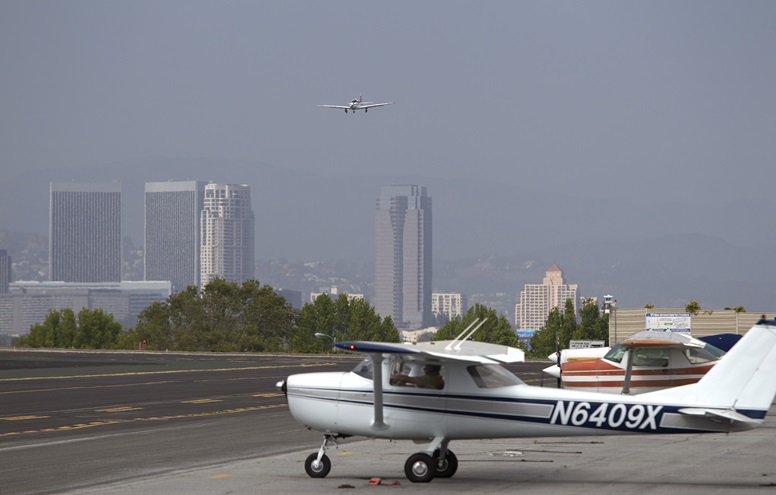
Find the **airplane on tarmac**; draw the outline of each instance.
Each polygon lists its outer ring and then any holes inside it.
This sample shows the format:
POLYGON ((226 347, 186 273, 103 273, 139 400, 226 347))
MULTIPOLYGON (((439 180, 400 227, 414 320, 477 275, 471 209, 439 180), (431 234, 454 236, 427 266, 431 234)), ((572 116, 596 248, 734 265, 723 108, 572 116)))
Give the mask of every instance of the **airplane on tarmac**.
POLYGON ((644 393, 696 382, 715 365, 725 352, 712 345, 683 333, 655 331, 644 331, 633 335, 622 342, 607 348, 565 349, 549 356, 551 360, 560 362, 543 370, 550 375, 560 379, 563 388, 584 391, 632 394, 644 393))
POLYGON ((364 102, 361 95, 360 95, 358 99, 354 99, 347 105, 327 105, 325 104, 317 105, 318 107, 322 107, 340 109, 344 109, 346 113, 350 110, 351 112, 355 114, 357 110, 364 110, 365 114, 369 108, 381 107, 394 104, 394 102, 375 103, 373 102, 364 102))
POLYGON ((479 326, 470 331, 471 325, 453 341, 419 343, 415 345, 367 342, 337 342, 337 348, 368 355, 352 372, 323 372, 292 375, 276 384, 286 395, 290 411, 294 418, 309 428, 324 433, 320 450, 307 456, 304 469, 312 478, 323 478, 330 472, 331 462, 326 453, 331 441, 354 435, 378 439, 407 440, 428 444, 424 450, 408 457, 404 467, 406 477, 413 482, 430 482, 434 477, 447 478, 455 474, 459 463, 448 444, 453 440, 466 439, 639 434, 696 433, 725 433, 750 430, 761 425, 776 395, 776 321, 762 318, 698 383, 632 396, 538 387, 525 384, 500 364, 524 361, 524 354, 520 349, 467 340, 479 326), (418 379, 425 373, 441 375, 441 388, 434 388, 418 379))

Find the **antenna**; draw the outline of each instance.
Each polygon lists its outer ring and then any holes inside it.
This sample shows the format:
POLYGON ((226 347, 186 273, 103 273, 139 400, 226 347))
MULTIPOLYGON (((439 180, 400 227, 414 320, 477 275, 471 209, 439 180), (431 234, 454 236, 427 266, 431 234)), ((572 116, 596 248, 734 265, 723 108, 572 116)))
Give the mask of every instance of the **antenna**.
POLYGON ((457 351, 460 350, 462 344, 470 337, 487 321, 487 318, 485 318, 468 334, 460 341, 454 349, 457 351))
POLYGON ((476 319, 465 329, 452 341, 445 347, 446 350, 450 350, 454 344, 456 344, 466 332, 479 321, 479 319, 476 319))

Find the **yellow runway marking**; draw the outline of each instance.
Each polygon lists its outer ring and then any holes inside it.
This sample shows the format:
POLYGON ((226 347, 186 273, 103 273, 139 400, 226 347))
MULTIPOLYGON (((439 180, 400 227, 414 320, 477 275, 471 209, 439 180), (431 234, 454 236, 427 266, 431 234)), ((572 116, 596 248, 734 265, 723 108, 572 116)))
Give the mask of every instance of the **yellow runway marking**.
POLYGON ((218 475, 210 476, 209 479, 214 479, 212 480, 221 479, 232 477, 232 475, 230 474, 220 474, 218 475))
POLYGON ((5 421, 21 421, 25 420, 42 419, 46 419, 50 417, 48 416, 41 416, 30 415, 26 416, 6 417, 0 417, 0 420, 5 421))
POLYGON ((180 419, 186 419, 248 412, 287 407, 287 404, 276 404, 274 405, 269 405, 239 408, 209 412, 194 413, 152 417, 142 418, 122 419, 99 421, 83 424, 61 426, 53 428, 2 433, 0 433, 0 438, 10 436, 37 433, 50 433, 54 432, 108 425, 141 422, 166 421, 180 419))
POLYGON ((222 402, 222 400, 212 399, 196 399, 198 400, 193 400, 183 401, 180 403, 193 404, 202 404, 209 403, 222 402))
POLYGON ((259 394, 252 395, 254 396, 252 397, 262 397, 266 398, 275 397, 279 397, 283 395, 282 393, 263 393, 259 394))
POLYGON ((188 373, 218 372, 237 371, 248 371, 268 369, 299 368, 314 367, 335 366, 339 363, 329 362, 322 363, 313 363, 269 366, 258 366, 227 368, 205 369, 164 370, 160 371, 133 372, 115 373, 107 373, 83 375, 56 376, 36 377, 10 378, 0 378, 0 382, 13 381, 24 381, 60 379, 69 379, 103 377, 135 376, 188 373))
POLYGON ((122 412, 138 410, 142 410, 144 408, 136 407, 126 406, 124 407, 120 407, 104 409, 99 409, 95 411, 98 412, 115 413, 122 412))
POLYGON ((342 456, 352 455, 354 453, 350 451, 344 451, 336 454, 337 457, 342 456))

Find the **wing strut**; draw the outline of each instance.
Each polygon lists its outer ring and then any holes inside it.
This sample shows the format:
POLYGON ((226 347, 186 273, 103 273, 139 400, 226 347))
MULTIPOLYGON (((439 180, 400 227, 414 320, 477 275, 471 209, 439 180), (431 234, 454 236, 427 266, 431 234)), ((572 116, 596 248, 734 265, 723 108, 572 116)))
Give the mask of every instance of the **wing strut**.
POLYGON ((374 416, 370 427, 375 430, 383 430, 388 428, 388 425, 384 423, 383 410, 382 367, 383 357, 383 353, 373 353, 369 355, 372 362, 373 374, 374 416))
POLYGON ((628 358, 624 379, 622 393, 624 395, 630 395, 630 386, 632 374, 633 360, 635 356, 635 348, 631 347, 626 354, 628 358))

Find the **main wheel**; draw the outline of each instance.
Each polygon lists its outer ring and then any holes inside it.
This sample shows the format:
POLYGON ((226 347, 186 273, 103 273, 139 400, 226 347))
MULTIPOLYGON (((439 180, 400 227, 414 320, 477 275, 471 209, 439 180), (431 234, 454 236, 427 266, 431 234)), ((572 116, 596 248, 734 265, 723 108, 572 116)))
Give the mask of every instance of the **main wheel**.
POLYGON ((439 459, 439 450, 436 450, 433 455, 433 459, 435 463, 435 477, 446 478, 452 477, 457 472, 458 462, 456 455, 451 450, 447 450, 444 459, 439 459))
POLYGON ((435 472, 435 461, 431 456, 425 453, 416 453, 409 457, 405 464, 405 475, 410 481, 415 483, 420 482, 429 482, 434 478, 435 472))
POLYGON ((305 470, 308 475, 313 478, 323 478, 327 476, 331 468, 331 462, 328 457, 324 454, 319 462, 317 462, 318 453, 313 453, 306 458, 305 465, 305 470))

